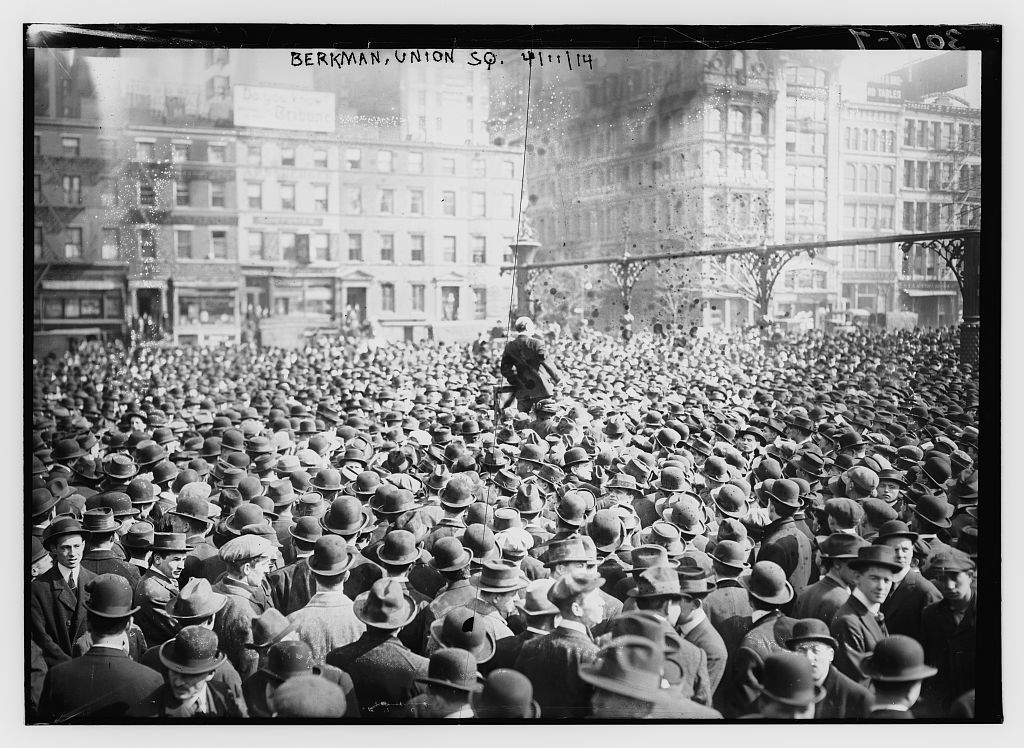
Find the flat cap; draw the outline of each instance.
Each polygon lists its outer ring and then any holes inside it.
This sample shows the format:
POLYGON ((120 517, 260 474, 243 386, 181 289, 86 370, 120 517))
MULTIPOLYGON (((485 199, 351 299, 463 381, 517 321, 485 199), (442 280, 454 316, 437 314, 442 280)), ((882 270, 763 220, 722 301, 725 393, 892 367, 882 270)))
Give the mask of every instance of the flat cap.
POLYGON ((225 543, 219 550, 220 557, 228 564, 239 564, 265 556, 273 556, 274 548, 270 541, 261 536, 252 534, 244 534, 225 543))
POLYGON ((827 515, 835 520, 838 525, 843 528, 854 528, 863 516, 864 512, 859 503, 852 499, 844 497, 830 499, 825 502, 824 510, 827 515))
POLYGON ((972 571, 976 568, 973 560, 964 551, 954 548, 940 551, 930 558, 929 563, 929 568, 930 572, 944 573, 945 572, 967 572, 972 571))

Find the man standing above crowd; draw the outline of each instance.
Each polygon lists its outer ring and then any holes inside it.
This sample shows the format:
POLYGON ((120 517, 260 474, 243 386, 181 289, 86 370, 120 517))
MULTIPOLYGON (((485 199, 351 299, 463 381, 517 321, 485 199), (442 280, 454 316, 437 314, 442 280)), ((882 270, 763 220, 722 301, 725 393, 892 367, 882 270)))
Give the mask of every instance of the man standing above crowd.
POLYGON ((532 320, 527 317, 519 317, 512 326, 517 336, 506 344, 501 360, 501 373, 510 384, 516 387, 516 401, 519 410, 528 413, 532 411, 537 402, 554 394, 554 387, 561 379, 561 375, 548 359, 547 348, 541 339, 533 335, 534 327, 532 320))

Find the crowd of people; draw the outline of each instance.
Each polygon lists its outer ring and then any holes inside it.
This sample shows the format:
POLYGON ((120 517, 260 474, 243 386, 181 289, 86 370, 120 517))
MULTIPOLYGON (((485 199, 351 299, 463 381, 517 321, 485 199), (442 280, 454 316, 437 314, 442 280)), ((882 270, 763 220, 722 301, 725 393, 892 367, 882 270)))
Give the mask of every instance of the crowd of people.
POLYGON ((958 364, 953 330, 805 334, 764 345, 757 334, 716 333, 671 344, 641 332, 627 340, 598 333, 543 339, 521 318, 502 351, 440 341, 398 342, 367 349, 345 340, 293 350, 239 346, 131 349, 97 344, 33 361, 28 548, 30 627, 26 680, 30 723, 117 722, 138 719, 342 718, 347 720, 464 719, 844 719, 971 718, 974 709, 978 530, 978 385, 976 372, 958 364))

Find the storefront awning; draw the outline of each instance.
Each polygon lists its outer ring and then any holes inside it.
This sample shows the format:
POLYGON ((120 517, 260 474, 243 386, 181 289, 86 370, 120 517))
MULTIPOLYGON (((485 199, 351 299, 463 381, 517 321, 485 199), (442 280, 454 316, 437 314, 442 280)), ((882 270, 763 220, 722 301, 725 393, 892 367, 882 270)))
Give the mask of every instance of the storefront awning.
POLYGON ((41 284, 43 290, 93 290, 98 291, 113 290, 117 290, 122 287, 120 283, 112 280, 43 280, 41 284))
POLYGON ((955 296, 959 294, 959 292, 955 290, 937 289, 902 289, 902 292, 911 297, 951 296, 955 296))

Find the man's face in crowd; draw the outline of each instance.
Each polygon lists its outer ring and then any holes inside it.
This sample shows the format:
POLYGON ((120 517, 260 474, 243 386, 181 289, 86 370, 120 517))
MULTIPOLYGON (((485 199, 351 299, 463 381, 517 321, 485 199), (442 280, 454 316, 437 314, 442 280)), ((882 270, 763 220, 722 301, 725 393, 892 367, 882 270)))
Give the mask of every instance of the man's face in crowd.
POLYGON ((817 685, 821 685, 824 681, 828 674, 830 666, 834 658, 834 649, 825 642, 811 641, 805 641, 797 644, 795 651, 806 658, 811 664, 812 677, 817 685))
POLYGON ((190 675, 168 670, 167 675, 168 684, 174 697, 181 702, 187 702, 198 695, 204 688, 206 683, 213 677, 214 673, 210 673, 195 675, 190 675))
POLYGON ((861 571, 857 582, 857 587, 869 602, 881 604, 888 594, 892 584, 892 573, 889 569, 878 566, 868 566, 861 571))
POLYGON ((964 603, 970 600, 972 593, 971 583, 973 578, 970 572, 942 572, 935 580, 936 585, 946 600, 956 603, 964 603))
POLYGON ((788 424, 785 429, 785 434, 786 438, 799 443, 807 436, 803 429, 788 424))
POLYGON ((883 541, 884 545, 894 549, 897 561, 904 568, 909 568, 913 559, 913 544, 909 538, 901 537, 895 537, 891 538, 887 538, 883 541))
POLYGON ((81 561, 84 551, 85 544, 83 536, 79 535, 65 535, 57 540, 55 548, 55 554, 57 562, 66 568, 73 570, 77 569, 81 561))
POLYGON ((43 574, 51 568, 53 564, 53 559, 50 554, 46 554, 32 564, 30 568, 30 574, 32 581, 43 574))
POLYGON ((574 611, 585 625, 591 627, 602 621, 604 610, 603 602, 598 590, 592 590, 578 599, 573 605, 574 611))
POLYGON ((154 554, 152 564, 155 569, 168 578, 175 580, 179 578, 184 566, 186 555, 185 553, 170 553, 166 554, 154 554))
POLYGON ((897 501, 899 497, 900 488, 899 484, 893 481, 884 480, 880 480, 876 490, 877 497, 888 503, 893 503, 897 501))
POLYGON ((267 573, 273 569, 274 561, 273 557, 265 556, 247 564, 243 567, 245 571, 245 579, 248 584, 254 587, 259 587, 263 582, 267 573))
POLYGON ((749 434, 742 434, 737 437, 735 443, 738 450, 744 454, 750 454, 754 452, 758 446, 758 442, 756 438, 749 434))

